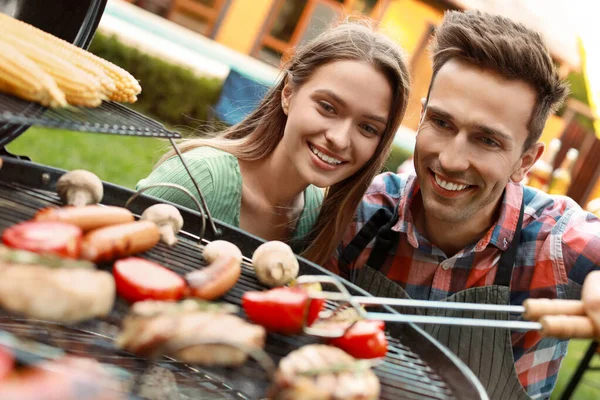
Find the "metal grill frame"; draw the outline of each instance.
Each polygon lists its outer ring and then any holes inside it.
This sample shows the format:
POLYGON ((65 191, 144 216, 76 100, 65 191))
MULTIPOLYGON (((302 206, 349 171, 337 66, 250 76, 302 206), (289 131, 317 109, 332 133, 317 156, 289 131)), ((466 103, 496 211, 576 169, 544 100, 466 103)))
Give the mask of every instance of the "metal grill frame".
MULTIPOLYGON (((487 395, 483 387, 469 368, 455 355, 414 324, 406 324, 387 324, 387 332, 393 337, 399 340, 391 343, 412 357, 417 356, 416 361, 425 363, 447 386, 456 399, 487 399, 487 395)), ((3 157, 3 165, 0 171, 0 182, 15 184, 33 192, 37 190, 54 192, 57 179, 67 171, 22 160, 3 157)), ((218 237, 209 227, 205 233, 205 239, 210 240, 222 239, 235 243, 245 255, 250 255, 264 241, 239 229, 216 220, 217 228, 221 233, 218 237)), ((103 181, 104 187, 104 195, 103 204, 122 207, 135 192, 129 189, 103 181)), ((352 295, 369 296, 367 292, 335 275, 321 267, 300 257, 300 274, 320 274, 337 277, 345 285, 352 295)), ((199 232, 202 218, 198 212, 171 203, 179 209, 184 219, 186 232, 190 232, 189 238, 195 239, 194 232, 199 232)), ((141 215, 146 208, 157 203, 170 203, 146 195, 141 195, 128 207, 135 215, 141 215)), ((223 375, 217 371, 214 376, 235 387, 235 373, 224 371, 223 375)), ((385 311, 395 313, 394 309, 385 306, 385 311)))

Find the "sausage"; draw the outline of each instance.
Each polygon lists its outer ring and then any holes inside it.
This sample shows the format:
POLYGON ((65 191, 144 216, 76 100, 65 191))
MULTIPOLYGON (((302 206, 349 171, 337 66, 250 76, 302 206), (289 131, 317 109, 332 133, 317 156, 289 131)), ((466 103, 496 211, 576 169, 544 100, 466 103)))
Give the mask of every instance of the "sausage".
POLYGON ((128 209, 120 207, 110 206, 89 205, 80 207, 67 207, 57 208, 49 207, 41 210, 35 215, 34 220, 39 221, 55 221, 73 224, 81 228, 84 232, 103 227, 113 225, 122 224, 134 221, 134 216, 128 209))
POLYGON ((241 274, 241 264, 239 260, 234 257, 227 255, 219 255, 213 262, 203 269, 191 272, 185 276, 189 286, 189 294, 194 297, 206 300, 212 300, 221 296, 231 289, 235 285, 241 274))
POLYGON ((150 249, 156 245, 160 238, 160 233, 155 223, 148 221, 137 221, 124 224, 109 226, 94 230, 85 235, 82 243, 81 254, 81 258, 95 262, 104 262, 131 255, 144 252, 150 249))
POLYGON ((525 310, 523 317, 528 320, 535 321, 546 315, 577 315, 581 316, 585 315, 584 307, 582 302, 578 300, 541 299, 534 299, 526 299, 523 303, 525 310))

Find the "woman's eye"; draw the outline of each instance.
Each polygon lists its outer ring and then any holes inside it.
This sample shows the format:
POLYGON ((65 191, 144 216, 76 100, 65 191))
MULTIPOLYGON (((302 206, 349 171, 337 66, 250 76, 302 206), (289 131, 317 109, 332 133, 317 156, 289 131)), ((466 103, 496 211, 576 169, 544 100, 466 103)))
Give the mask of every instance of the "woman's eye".
POLYGON ((365 124, 366 125, 361 125, 361 128, 366 132, 373 135, 378 135, 378 129, 371 125, 365 124))
POLYGON ((324 101, 320 101, 319 104, 320 106, 325 112, 330 113, 335 113, 335 108, 329 103, 324 101))
POLYGON ((482 137, 480 140, 486 145, 492 147, 499 147, 500 145, 495 141, 487 137, 482 137))

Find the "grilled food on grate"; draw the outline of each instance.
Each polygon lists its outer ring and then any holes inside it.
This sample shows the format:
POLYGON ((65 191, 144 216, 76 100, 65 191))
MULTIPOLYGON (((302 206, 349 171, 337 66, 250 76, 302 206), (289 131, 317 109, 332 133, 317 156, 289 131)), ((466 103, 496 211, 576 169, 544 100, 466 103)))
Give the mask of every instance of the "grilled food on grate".
POLYGON ((164 354, 172 356, 179 361, 208 366, 236 366, 244 363, 248 355, 247 351, 264 347, 266 336, 264 328, 249 323, 240 318, 212 305, 205 305, 194 300, 187 300, 180 303, 153 301, 138 302, 133 305, 128 315, 123 322, 123 329, 116 342, 119 347, 142 356, 152 356, 164 354))
POLYGON ((115 298, 115 284, 112 275, 105 271, 96 270, 93 265, 76 265, 75 260, 68 261, 69 267, 63 267, 46 264, 42 266, 43 258, 39 258, 38 263, 24 264, 0 260, 0 306, 8 311, 21 313, 31 318, 70 323, 108 315, 112 310, 115 298))
POLYGON ((0 59, 0 90, 49 107, 61 107, 67 104, 92 107, 100 106, 102 100, 109 99, 114 101, 134 103, 142 89, 137 80, 125 70, 72 44, 28 24, 0 12, 0 44, 2 49, 0 59), (15 62, 16 54, 29 62, 15 62))
POLYGON ((358 361, 340 349, 330 346, 317 344, 304 346, 292 352, 280 361, 271 390, 271 399, 276 400, 333 400, 337 399, 352 400, 363 400, 378 399, 380 391, 380 384, 378 378, 371 369, 368 362, 358 361))

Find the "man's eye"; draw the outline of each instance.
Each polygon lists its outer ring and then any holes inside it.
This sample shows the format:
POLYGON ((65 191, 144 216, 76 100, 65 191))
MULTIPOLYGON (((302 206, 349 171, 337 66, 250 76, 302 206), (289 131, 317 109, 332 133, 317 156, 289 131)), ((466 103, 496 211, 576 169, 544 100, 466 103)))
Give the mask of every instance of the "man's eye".
POLYGON ((500 145, 495 141, 487 137, 482 137, 481 140, 485 145, 492 147, 499 147, 500 145))
POLYGON ((335 113, 336 110, 335 109, 330 103, 324 101, 320 101, 319 104, 320 106, 325 112, 330 113, 335 113))
POLYGON ((450 125, 445 121, 441 119, 435 118, 432 119, 432 120, 434 124, 441 128, 445 129, 450 127, 450 125))

